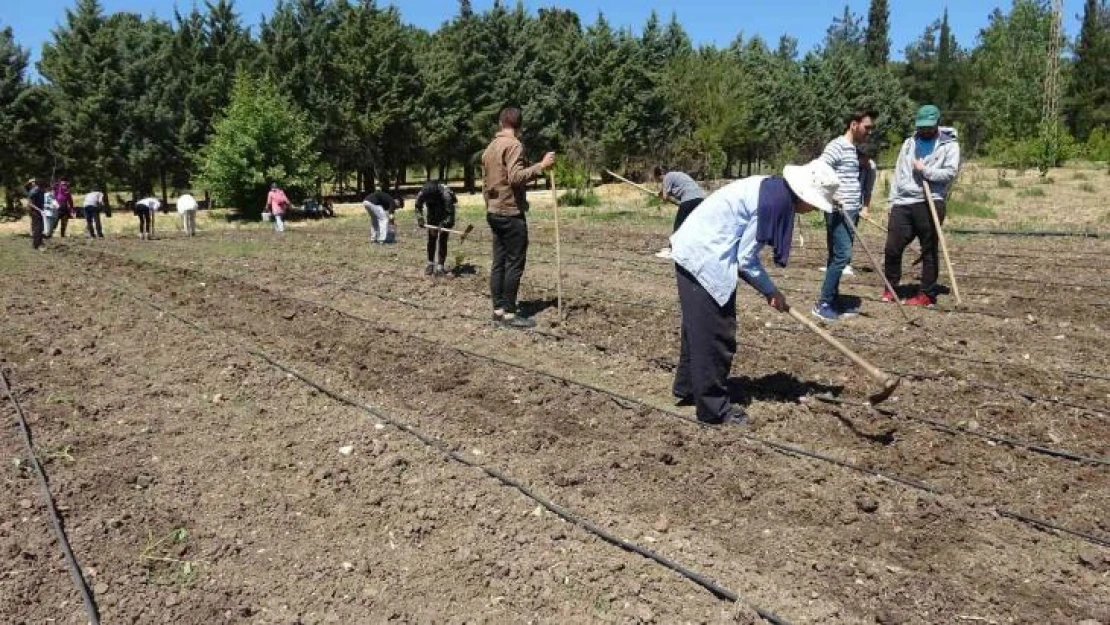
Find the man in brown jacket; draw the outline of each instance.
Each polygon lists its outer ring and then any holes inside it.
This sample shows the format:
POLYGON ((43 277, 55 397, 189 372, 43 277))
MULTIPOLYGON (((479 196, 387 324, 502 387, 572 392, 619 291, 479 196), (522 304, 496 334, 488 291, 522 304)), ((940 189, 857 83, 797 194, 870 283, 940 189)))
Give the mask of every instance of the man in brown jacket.
POLYGON ((517 315, 517 296, 526 261, 528 234, 525 214, 527 210, 526 185, 555 163, 555 152, 547 152, 539 164, 528 166, 524 156, 524 146, 517 137, 522 123, 522 113, 518 107, 506 107, 499 114, 500 129, 482 156, 484 175, 484 194, 487 210, 487 221, 491 228, 493 244, 492 252, 493 260, 490 275, 491 296, 494 308, 493 317, 495 321, 511 327, 524 328, 535 326, 534 320, 517 315))

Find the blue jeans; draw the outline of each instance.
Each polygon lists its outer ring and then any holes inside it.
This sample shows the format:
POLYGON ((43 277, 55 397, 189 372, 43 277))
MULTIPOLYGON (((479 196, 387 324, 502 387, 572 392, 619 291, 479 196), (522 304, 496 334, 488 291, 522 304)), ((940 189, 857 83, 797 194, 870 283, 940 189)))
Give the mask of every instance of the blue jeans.
MULTIPOLYGON (((844 213, 838 211, 833 213, 826 213, 824 216, 826 227, 828 256, 827 267, 819 301, 834 306, 839 295, 839 287, 843 271, 850 263, 852 254, 853 242, 852 230, 845 220, 844 213)), ((853 221, 852 226, 858 224, 858 212, 847 213, 853 221)))

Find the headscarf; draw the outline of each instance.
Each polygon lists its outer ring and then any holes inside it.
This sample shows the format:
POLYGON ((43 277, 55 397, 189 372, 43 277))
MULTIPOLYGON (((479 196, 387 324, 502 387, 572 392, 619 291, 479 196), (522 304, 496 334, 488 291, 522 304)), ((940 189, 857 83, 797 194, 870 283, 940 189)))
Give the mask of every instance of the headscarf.
POLYGON ((781 176, 772 176, 765 179, 760 185, 757 209, 757 227, 756 238, 759 243, 773 247, 774 251, 774 263, 780 267, 786 267, 791 253, 794 224, 794 208, 797 198, 781 176))

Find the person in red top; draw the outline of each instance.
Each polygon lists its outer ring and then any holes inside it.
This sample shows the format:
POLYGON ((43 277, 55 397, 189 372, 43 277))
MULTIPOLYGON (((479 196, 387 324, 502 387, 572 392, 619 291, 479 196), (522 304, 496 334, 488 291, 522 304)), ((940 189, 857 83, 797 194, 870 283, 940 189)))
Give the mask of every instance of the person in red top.
POLYGON ((284 226, 283 217, 290 203, 284 191, 283 191, 276 182, 272 184, 267 197, 265 208, 264 210, 271 213, 274 224, 274 228, 276 232, 284 232, 284 226))

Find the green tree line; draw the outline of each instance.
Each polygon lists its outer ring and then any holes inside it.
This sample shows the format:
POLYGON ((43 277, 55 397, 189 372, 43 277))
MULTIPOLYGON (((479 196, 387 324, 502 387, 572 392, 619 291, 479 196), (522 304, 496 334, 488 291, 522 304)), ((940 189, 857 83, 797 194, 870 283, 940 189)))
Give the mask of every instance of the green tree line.
MULTIPOLYGON (((106 14, 99 0, 76 0, 43 49, 37 79, 32 79, 27 55, 10 28, 0 29, 0 181, 12 192, 26 176, 66 173, 75 183, 139 194, 161 189, 214 188, 236 203, 264 188, 267 179, 286 178, 282 183, 359 191, 405 184, 410 171, 441 178, 460 168, 465 187, 475 188, 478 156, 493 132, 499 108, 513 103, 525 109, 525 142, 533 151, 559 150, 587 171, 615 168, 637 173, 661 162, 708 176, 731 176, 814 156, 826 140, 841 131, 845 113, 858 106, 878 110, 878 148, 896 145, 910 129, 913 108, 919 103, 934 102, 960 130, 966 151, 1028 166, 1026 160, 1045 157, 1037 145, 1052 15, 1047 0, 1014 0, 1007 10, 994 10, 971 48, 956 42, 944 11, 904 51, 903 60, 891 61, 888 1, 872 0, 866 19, 845 8, 832 19, 824 40, 806 52, 787 34, 774 43, 740 34, 727 46, 695 46, 675 15, 665 20, 654 14, 638 29, 614 27, 602 13, 584 20, 572 11, 548 7, 534 12, 500 1, 481 13, 466 0, 433 32, 405 24, 396 8, 368 0, 277 0, 273 12, 254 29, 246 27, 231 0, 208 0, 169 20, 123 12, 106 14)), ((1091 158, 1110 159, 1110 11, 1105 0, 1085 0, 1079 36, 1061 45, 1063 146, 1055 161, 1086 152, 1091 158)))

